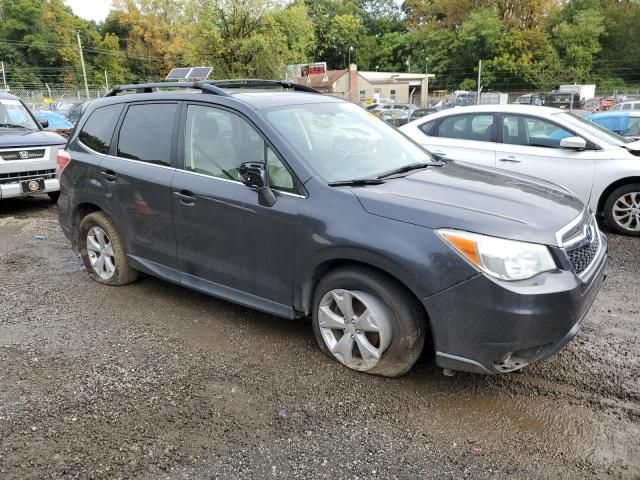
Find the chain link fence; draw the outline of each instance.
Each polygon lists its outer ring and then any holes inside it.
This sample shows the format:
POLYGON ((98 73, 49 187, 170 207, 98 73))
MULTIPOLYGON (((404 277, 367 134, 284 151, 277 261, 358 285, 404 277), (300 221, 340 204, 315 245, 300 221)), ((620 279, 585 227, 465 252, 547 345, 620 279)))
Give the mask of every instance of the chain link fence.
POLYGON ((56 105, 60 103, 73 102, 81 102, 87 100, 91 100, 103 97, 107 92, 106 87, 91 86, 89 89, 89 97, 87 98, 84 88, 55 87, 49 88, 24 88, 20 87, 10 88, 7 92, 20 98, 28 106, 33 110, 46 109, 55 109, 56 105))

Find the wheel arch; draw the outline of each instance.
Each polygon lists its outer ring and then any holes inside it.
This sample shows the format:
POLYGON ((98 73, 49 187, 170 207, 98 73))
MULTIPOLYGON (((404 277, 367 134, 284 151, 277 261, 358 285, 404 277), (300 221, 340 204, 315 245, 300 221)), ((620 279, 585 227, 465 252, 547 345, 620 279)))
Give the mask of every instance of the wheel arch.
POLYGON ((429 317, 424 305, 420 299, 419 294, 409 287, 408 282, 395 272, 394 274, 372 263, 346 257, 338 258, 327 259, 316 265, 304 281, 300 292, 303 311, 305 316, 310 316, 313 304, 313 298, 317 287, 321 279, 331 271, 338 268, 351 267, 358 267, 370 269, 380 273, 392 279, 410 295, 416 302, 422 312, 425 325, 429 331, 428 337, 432 335, 429 317))
POLYGON ((596 214, 601 216, 604 212, 604 206, 608 198, 612 192, 621 187, 626 185, 635 184, 640 184, 640 176, 630 176, 632 177, 627 177, 617 180, 609 185, 605 189, 600 196, 598 201, 596 214))
POLYGON ((72 241, 74 249, 77 249, 79 238, 79 226, 83 218, 91 213, 96 212, 101 212, 104 210, 95 204, 90 202, 84 202, 77 205, 73 211, 72 218, 72 241))

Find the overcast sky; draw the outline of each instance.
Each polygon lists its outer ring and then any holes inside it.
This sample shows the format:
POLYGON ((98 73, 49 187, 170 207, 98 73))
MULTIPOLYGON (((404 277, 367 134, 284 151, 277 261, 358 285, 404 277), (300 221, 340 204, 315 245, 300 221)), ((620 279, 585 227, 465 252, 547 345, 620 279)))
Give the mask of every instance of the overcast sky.
POLYGON ((87 20, 101 21, 105 19, 108 14, 111 7, 111 0, 64 0, 67 5, 71 7, 75 14, 87 20))

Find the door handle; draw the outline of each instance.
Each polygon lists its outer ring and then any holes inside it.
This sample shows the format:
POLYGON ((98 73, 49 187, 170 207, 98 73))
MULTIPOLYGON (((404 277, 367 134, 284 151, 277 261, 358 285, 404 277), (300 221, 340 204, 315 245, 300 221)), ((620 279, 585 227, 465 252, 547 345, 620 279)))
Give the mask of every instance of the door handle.
POLYGON ((503 158, 499 159, 500 162, 513 163, 520 163, 523 161, 517 159, 513 156, 509 156, 511 157, 503 158))
POLYGON ((180 203, 186 206, 194 206, 197 200, 195 196, 193 196, 193 193, 189 191, 183 190, 178 192, 174 192, 174 194, 180 201, 180 203))
POLYGON ((115 183, 117 179, 117 176, 115 172, 111 170, 104 170, 106 171, 101 171, 101 176, 105 177, 105 181, 109 183, 115 183))

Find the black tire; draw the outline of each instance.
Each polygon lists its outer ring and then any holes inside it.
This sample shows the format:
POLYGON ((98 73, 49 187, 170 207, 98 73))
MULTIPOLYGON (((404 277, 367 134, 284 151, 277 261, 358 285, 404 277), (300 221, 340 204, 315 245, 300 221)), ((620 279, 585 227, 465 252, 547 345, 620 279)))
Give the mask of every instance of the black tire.
POLYGON ((634 192, 640 192, 640 184, 629 184, 620 187, 613 191, 605 201, 603 213, 607 224, 612 231, 623 235, 640 236, 640 230, 633 230, 625 228, 616 222, 613 215, 613 209, 616 201, 625 195, 634 192))
POLYGON ((315 337, 322 351, 332 358, 336 359, 327 346, 321 334, 318 318, 320 303, 325 294, 336 289, 342 289, 354 291, 361 291, 373 295, 385 305, 390 313, 390 321, 393 334, 390 343, 375 366, 368 370, 360 370, 366 373, 389 377, 399 376, 409 371, 418 359, 424 347, 426 323, 425 313, 422 307, 414 297, 400 284, 395 280, 384 274, 373 269, 355 266, 339 268, 331 271, 320 281, 314 292, 312 322, 315 337))
POLYGON ((47 194, 51 200, 53 202, 57 204, 58 200, 60 196, 60 192, 58 191, 54 192, 48 192, 47 194))
POLYGON ((138 272, 132 268, 129 264, 123 242, 121 238, 110 219, 103 212, 93 212, 84 217, 79 226, 79 232, 78 241, 79 249, 87 271, 92 278, 97 282, 109 285, 118 286, 129 284, 137 279, 138 272), (115 270, 111 278, 107 279, 102 278, 94 271, 89 258, 87 250, 87 235, 90 229, 95 226, 100 227, 108 235, 113 251, 115 270))

